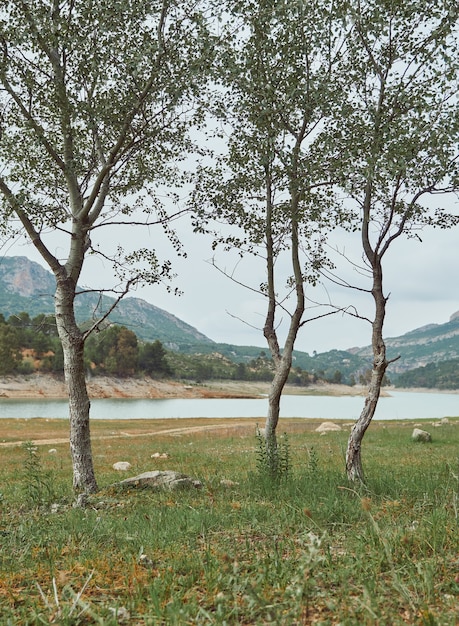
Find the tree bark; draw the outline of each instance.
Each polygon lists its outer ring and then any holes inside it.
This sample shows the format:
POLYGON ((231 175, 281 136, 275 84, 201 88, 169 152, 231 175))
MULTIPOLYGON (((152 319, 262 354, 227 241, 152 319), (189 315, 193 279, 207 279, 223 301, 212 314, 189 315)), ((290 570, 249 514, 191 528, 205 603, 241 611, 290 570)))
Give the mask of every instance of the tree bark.
POLYGON ((55 310, 57 327, 63 350, 64 360, 64 371, 69 400, 70 442, 70 447, 73 469, 73 487, 75 491, 90 493, 98 492, 98 487, 95 476, 91 448, 89 415, 90 411, 90 402, 86 385, 84 363, 84 338, 75 320, 74 309, 75 286, 72 279, 68 277, 65 268, 61 267, 56 274, 55 310))
POLYGON ((373 270, 373 285, 372 294, 375 304, 375 314, 372 329, 372 340, 373 362, 370 383, 362 412, 351 430, 346 453, 346 471, 348 479, 353 482, 360 481, 365 481, 361 457, 361 446, 364 435, 374 416, 379 398, 383 379, 388 365, 386 357, 386 347, 383 337, 383 330, 387 299, 383 293, 383 286, 381 260, 375 252, 373 256, 369 255, 373 270))
POLYGON ((379 398, 382 381, 386 370, 387 364, 385 357, 385 346, 379 355, 374 357, 371 379, 364 406, 359 418, 354 425, 350 434, 346 454, 346 471, 348 479, 353 482, 364 482, 365 478, 363 470, 361 455, 361 446, 364 435, 374 416, 379 398))
POLYGON ((280 401, 284 387, 288 378, 291 366, 291 354, 285 354, 285 358, 282 358, 276 365, 276 369, 275 374, 271 383, 268 398, 268 412, 265 425, 265 435, 267 440, 275 441, 276 429, 278 424, 280 412, 280 401))
MULTIPOLYGON (((266 339, 274 362, 275 372, 270 388, 268 399, 268 412, 265 425, 265 434, 268 451, 276 448, 276 430, 280 413, 280 400, 291 369, 293 349, 298 331, 300 327, 305 308, 305 302, 303 278, 299 256, 299 243, 297 214, 299 200, 297 192, 291 192, 291 260, 294 277, 296 300, 295 309, 291 317, 288 334, 281 354, 281 352, 275 327, 275 316, 277 305, 277 299, 275 289, 275 258, 273 236, 273 205, 271 201, 271 179, 267 172, 266 178, 267 200, 266 223, 266 239, 268 291, 268 309, 263 332, 266 339)), ((298 155, 295 152, 295 163, 298 155)), ((298 145, 296 151, 300 150, 298 145)))

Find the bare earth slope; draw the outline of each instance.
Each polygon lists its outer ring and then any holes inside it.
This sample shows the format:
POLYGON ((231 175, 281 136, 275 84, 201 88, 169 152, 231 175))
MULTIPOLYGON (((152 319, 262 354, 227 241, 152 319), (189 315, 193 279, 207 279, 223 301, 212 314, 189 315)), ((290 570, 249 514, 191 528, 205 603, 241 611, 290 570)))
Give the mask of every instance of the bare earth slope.
MULTIPOLYGON (((91 398, 246 398, 263 396, 269 392, 269 383, 264 383, 240 381, 214 381, 204 384, 186 383, 168 380, 155 380, 148 378, 120 378, 94 377, 88 381, 89 393, 91 398)), ((6 377, 0 378, 0 398, 22 399, 29 398, 66 398, 67 394, 63 378, 47 375, 33 374, 28 376, 6 377)), ((287 386, 284 393, 299 394, 362 395, 364 389, 358 386, 352 387, 331 384, 306 387, 287 386)))

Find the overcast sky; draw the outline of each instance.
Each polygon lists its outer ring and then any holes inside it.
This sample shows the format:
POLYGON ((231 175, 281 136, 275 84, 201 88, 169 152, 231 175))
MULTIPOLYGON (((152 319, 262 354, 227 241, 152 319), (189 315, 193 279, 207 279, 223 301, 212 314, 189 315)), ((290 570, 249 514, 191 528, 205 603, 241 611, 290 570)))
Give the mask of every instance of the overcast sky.
MULTIPOLYGON (((169 294, 162 285, 139 288, 132 294, 172 313, 216 342, 258 346, 266 350, 266 345, 262 332, 266 303, 262 297, 225 277, 209 262, 213 255, 210 238, 193 234, 184 220, 177 228, 188 254, 187 259, 177 258, 156 227, 141 233, 123 229, 124 240, 118 240, 119 234, 112 233, 111 246, 129 239, 137 245, 145 245, 157 248, 163 258, 171 258, 177 277, 173 284, 184 292, 180 297, 169 294)), ((390 250, 385 261, 385 293, 390 293, 385 328, 385 337, 393 337, 430 323, 446 323, 455 311, 459 310, 459 292, 457 274, 459 266, 458 230, 445 231, 426 229, 421 234, 422 241, 399 239, 390 250)), ((338 314, 306 324, 298 335, 296 349, 310 353, 369 345, 371 340, 371 328, 369 323, 338 314)), ((331 284, 306 291, 313 300, 323 302, 329 300, 338 306, 355 306, 361 315, 372 315, 372 301, 370 295, 357 291, 340 289, 331 284)), ((249 282, 254 288, 265 280, 263 260, 248 258, 237 261, 235 256, 222 252, 216 252, 216 262, 242 282, 249 282)), ((95 287, 106 286, 113 278, 108 266, 94 257, 88 257, 80 283, 85 286, 95 287)), ((361 257, 358 237, 336 233, 330 242, 358 262, 361 257)), ((31 244, 18 241, 3 248, 2 255, 24 255, 46 267, 31 244)), ((341 271, 342 275, 363 286, 370 284, 346 262, 341 271)), ((323 310, 311 306, 306 317, 314 317, 323 310)), ((65 251, 55 244, 53 251, 58 257, 65 251)), ((457 201, 448 207, 457 214, 459 210, 457 201)), ((282 339, 282 324, 279 330, 282 339)))

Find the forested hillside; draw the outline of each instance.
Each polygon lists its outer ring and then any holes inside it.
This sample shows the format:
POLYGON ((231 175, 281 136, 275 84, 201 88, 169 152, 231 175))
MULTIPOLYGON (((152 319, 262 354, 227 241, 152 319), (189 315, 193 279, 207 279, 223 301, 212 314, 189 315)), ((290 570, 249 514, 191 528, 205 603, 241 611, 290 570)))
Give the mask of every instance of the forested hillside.
MULTIPOLYGON (((387 338, 386 343, 389 358, 401 357, 390 365, 390 372, 403 372, 432 363, 459 358, 459 311, 451 315, 449 321, 443 324, 430 324, 411 331, 401 336, 393 338, 387 338)), ((353 354, 364 358, 370 356, 370 347, 350 349, 353 354)))
MULTIPOLYGON (((87 343, 87 366, 107 374, 128 375, 139 372, 155 375, 167 375, 199 380, 215 378, 270 380, 272 373, 272 363, 265 348, 216 343, 175 316, 138 298, 126 298, 109 318, 109 322, 125 328, 122 332, 113 327, 90 338, 87 343)), ((0 374, 30 371, 39 366, 43 371, 62 372, 62 352, 56 333, 53 301, 54 277, 38 264, 24 257, 4 257, 0 262, 0 313, 4 322, 0 325, 0 374)), ((459 361, 459 316, 456 312, 446 324, 432 324, 409 332, 402 336, 387 339, 389 358, 401 357, 390 366, 386 380, 400 386, 459 388, 455 370, 459 361)), ((302 385, 317 379, 346 384, 367 383, 371 363, 371 351, 369 346, 309 355, 305 352, 294 351, 290 380, 302 385)), ((76 309, 82 326, 99 311, 100 303, 97 294, 86 293, 78 296, 76 309)), ((112 299, 104 298, 105 306, 109 306, 112 299)))
MULTIPOLYGON (((105 375, 121 377, 144 375, 156 378, 164 377, 191 380, 198 382, 213 379, 268 381, 272 378, 272 362, 263 351, 258 350, 257 355, 245 362, 237 362, 228 358, 217 352, 206 354, 192 354, 186 355, 167 350, 159 340, 152 342, 140 341, 132 330, 114 323, 101 331, 90 335, 85 344, 85 368, 93 375, 105 375)), ((63 375, 63 356, 61 344, 58 337, 54 316, 41 314, 33 318, 27 313, 23 312, 6 319, 0 314, 0 375, 30 374, 37 371, 59 375, 63 375)), ((301 385, 307 385, 317 380, 317 376, 304 371, 297 366, 290 376, 291 382, 301 385)))
POLYGON ((459 389, 459 358, 435 363, 430 363, 423 367, 416 368, 399 375, 394 382, 396 387, 414 387, 444 389, 459 389))
MULTIPOLYGON (((160 342, 168 352, 168 359, 176 375, 199 379, 203 377, 246 379, 252 377, 269 381, 272 375, 272 362, 266 355, 267 348, 216 343, 172 314, 138 298, 125 298, 109 317, 109 322, 124 326, 136 336, 139 346, 153 342, 160 342)), ((12 327, 22 325, 24 330, 38 328, 40 335, 43 316, 50 320, 54 314, 53 296, 55 284, 52 274, 25 257, 3 257, 0 261, 0 312, 12 327)), ((303 371, 311 372, 311 377, 349 384, 359 381, 369 366, 370 360, 344 351, 332 351, 312 356, 305 352, 294 351, 292 372, 290 378, 297 381, 304 379, 303 371)), ((113 298, 103 297, 101 301, 97 293, 81 293, 77 296, 75 308, 79 323, 83 326, 111 305, 113 298)), ((51 371, 60 371, 62 367, 61 347, 56 344, 53 348, 55 355, 43 358, 40 366, 51 371)), ((88 341, 88 349, 94 352, 93 343, 103 351, 103 332, 88 341)), ((26 359, 19 368, 28 369, 26 359)), ((128 371, 129 358, 123 367, 128 371)), ((95 363, 99 361, 93 353, 95 363)), ((28 348, 34 345, 23 344, 28 348)))
MULTIPOLYGON (((40 314, 54 315, 54 303, 55 281, 53 275, 38 264, 25 257, 2 257, 0 261, 0 312, 6 319, 25 310, 32 318, 40 314)), ((182 345, 188 348, 196 344, 213 344, 214 342, 196 329, 173 315, 141 299, 129 297, 120 301, 117 307, 109 316, 110 321, 128 327, 141 339, 147 341, 159 340, 170 348, 179 349, 182 345)), ((78 322, 82 323, 100 316, 112 306, 114 298, 101 295, 97 292, 84 292, 84 288, 79 287, 75 301, 75 311, 78 322)))

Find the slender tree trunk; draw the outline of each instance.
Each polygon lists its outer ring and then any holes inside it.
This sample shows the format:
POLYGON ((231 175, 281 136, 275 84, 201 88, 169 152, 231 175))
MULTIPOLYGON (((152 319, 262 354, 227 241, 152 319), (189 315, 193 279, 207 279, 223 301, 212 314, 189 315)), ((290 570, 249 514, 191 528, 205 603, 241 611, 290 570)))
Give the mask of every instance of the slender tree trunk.
POLYGON ((68 391, 69 403, 70 435, 70 447, 73 469, 73 486, 76 491, 91 493, 97 492, 98 488, 94 472, 91 445, 89 420, 90 404, 85 378, 84 363, 84 338, 75 320, 74 309, 75 286, 71 279, 67 277, 65 269, 61 268, 56 277, 55 310, 57 327, 63 350, 64 360, 64 373, 68 391))
POLYGON ((277 448, 276 432, 280 411, 280 400, 291 369, 293 351, 297 334, 300 327, 305 307, 304 282, 299 256, 298 212, 299 198, 296 182, 296 169, 301 140, 298 138, 294 153, 294 164, 291 183, 291 219, 290 223, 291 233, 291 261, 295 285, 296 301, 295 309, 291 317, 288 334, 281 354, 275 324, 275 317, 277 305, 277 299, 275 287, 275 247, 273 237, 273 210, 271 180, 271 172, 266 169, 266 243, 267 265, 268 309, 263 332, 268 344, 275 366, 275 373, 270 388, 268 399, 268 412, 265 425, 265 434, 268 452, 277 448))
POLYGON ((346 452, 346 471, 348 479, 352 482, 365 480, 361 457, 361 446, 364 435, 374 416, 379 398, 383 379, 388 363, 386 356, 386 347, 383 337, 383 329, 387 299, 383 296, 382 285, 382 270, 380 260, 375 254, 373 258, 373 286, 372 293, 375 304, 375 315, 372 328, 372 339, 373 363, 370 383, 364 406, 359 418, 354 425, 351 431, 346 452))
POLYGON ((265 424, 265 435, 267 440, 274 441, 276 434, 276 429, 278 424, 280 412, 280 401, 284 387, 288 378, 291 366, 291 355, 285 355, 276 365, 276 369, 274 377, 271 383, 268 398, 268 412, 265 424))
MULTIPOLYGON (((268 411, 265 426, 265 434, 268 451, 276 448, 276 433, 280 412, 280 402, 284 388, 291 370, 294 345, 304 311, 304 295, 302 279, 297 276, 296 289, 297 300, 295 310, 291 318, 288 334, 281 354, 274 323, 275 299, 273 288, 264 329, 264 334, 274 361, 275 371, 268 397, 268 411)), ((294 259, 298 257, 298 246, 293 254, 294 259)))
POLYGON ((348 479, 353 482, 358 481, 364 482, 365 479, 363 469, 361 457, 361 446, 364 435, 374 416, 380 394, 381 385, 387 365, 385 358, 382 353, 374 361, 369 388, 366 397, 364 407, 359 418, 354 425, 351 431, 346 452, 346 470, 348 479))

